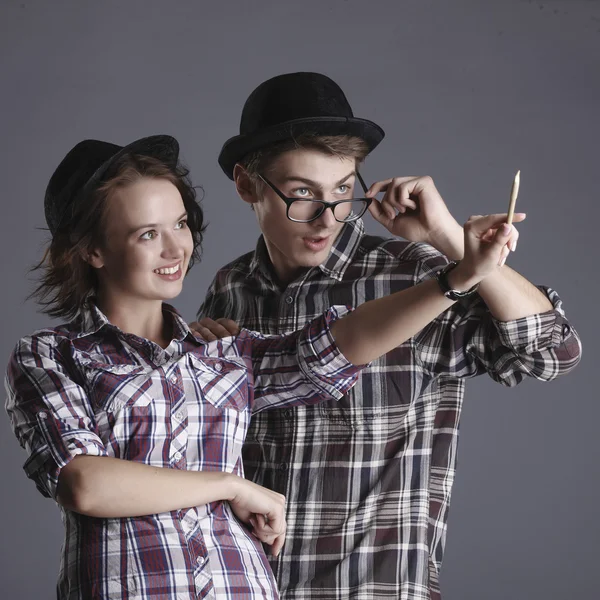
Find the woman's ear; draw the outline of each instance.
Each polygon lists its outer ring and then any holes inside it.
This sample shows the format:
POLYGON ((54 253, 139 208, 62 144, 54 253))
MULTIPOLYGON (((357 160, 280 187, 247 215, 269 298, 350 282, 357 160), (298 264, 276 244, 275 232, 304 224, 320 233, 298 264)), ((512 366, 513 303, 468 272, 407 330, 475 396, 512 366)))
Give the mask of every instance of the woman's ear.
POLYGON ((244 167, 238 163, 234 166, 233 176, 235 185, 238 194, 242 200, 252 205, 258 202, 258 198, 256 186, 244 167))
POLYGON ((101 251, 98 249, 87 250, 81 250, 80 253, 81 258, 91 266, 94 268, 99 269, 104 266, 104 260, 101 251))

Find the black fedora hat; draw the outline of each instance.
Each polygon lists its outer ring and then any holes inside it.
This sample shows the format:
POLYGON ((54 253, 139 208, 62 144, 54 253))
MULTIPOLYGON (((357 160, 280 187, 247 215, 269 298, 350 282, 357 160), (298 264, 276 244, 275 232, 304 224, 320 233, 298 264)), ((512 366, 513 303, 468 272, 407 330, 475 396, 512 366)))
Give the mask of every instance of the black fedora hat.
POLYGON ((218 159, 220 166, 229 178, 233 179, 233 170, 236 163, 249 153, 276 142, 282 141, 308 132, 320 135, 342 135, 355 136, 365 140, 371 152, 384 138, 384 130, 372 121, 354 117, 353 112, 341 88, 327 76, 317 73, 299 72, 285 74, 274 77, 262 83, 249 96, 243 108, 240 125, 240 134, 227 140, 223 146, 218 159))
POLYGON ((80 142, 70 150, 55 170, 46 189, 44 202, 45 216, 50 232, 54 236, 59 229, 68 222, 66 218, 68 211, 72 211, 79 202, 83 201, 101 182, 108 169, 121 157, 126 154, 134 154, 154 157, 171 166, 177 166, 179 151, 179 145, 176 139, 167 135, 156 135, 139 139, 125 146, 121 146, 107 142, 91 139, 80 142))

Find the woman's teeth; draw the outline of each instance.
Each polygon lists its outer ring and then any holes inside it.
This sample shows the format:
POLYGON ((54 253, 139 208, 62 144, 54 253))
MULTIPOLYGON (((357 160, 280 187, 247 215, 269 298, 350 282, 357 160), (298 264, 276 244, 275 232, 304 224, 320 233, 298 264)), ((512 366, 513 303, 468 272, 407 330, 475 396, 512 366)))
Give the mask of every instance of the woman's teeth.
POLYGON ((168 275, 176 273, 179 270, 180 266, 179 264, 173 267, 157 269, 154 270, 155 273, 164 275, 168 275))

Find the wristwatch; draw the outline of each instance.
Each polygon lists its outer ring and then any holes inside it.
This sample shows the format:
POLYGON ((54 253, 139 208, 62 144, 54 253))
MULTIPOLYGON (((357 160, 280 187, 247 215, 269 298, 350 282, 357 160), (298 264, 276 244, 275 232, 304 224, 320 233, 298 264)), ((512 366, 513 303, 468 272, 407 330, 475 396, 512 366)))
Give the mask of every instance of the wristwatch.
POLYGON ((454 301, 460 300, 468 297, 476 293, 479 287, 479 283, 465 291, 461 291, 452 289, 448 281, 448 274, 458 265, 458 261, 452 261, 437 272, 436 279, 440 288, 446 297, 454 301))

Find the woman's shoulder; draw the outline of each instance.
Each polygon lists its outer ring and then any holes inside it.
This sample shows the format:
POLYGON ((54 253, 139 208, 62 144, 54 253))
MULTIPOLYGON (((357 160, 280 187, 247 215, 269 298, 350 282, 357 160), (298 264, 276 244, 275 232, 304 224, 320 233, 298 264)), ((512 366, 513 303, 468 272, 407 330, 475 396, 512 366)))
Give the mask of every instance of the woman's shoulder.
POLYGON ((27 357, 30 359, 35 357, 56 359, 64 353, 66 348, 72 345, 74 341, 82 334, 76 322, 69 322, 39 329, 20 338, 15 345, 11 357, 11 361, 15 360, 19 362, 23 360, 27 357))

